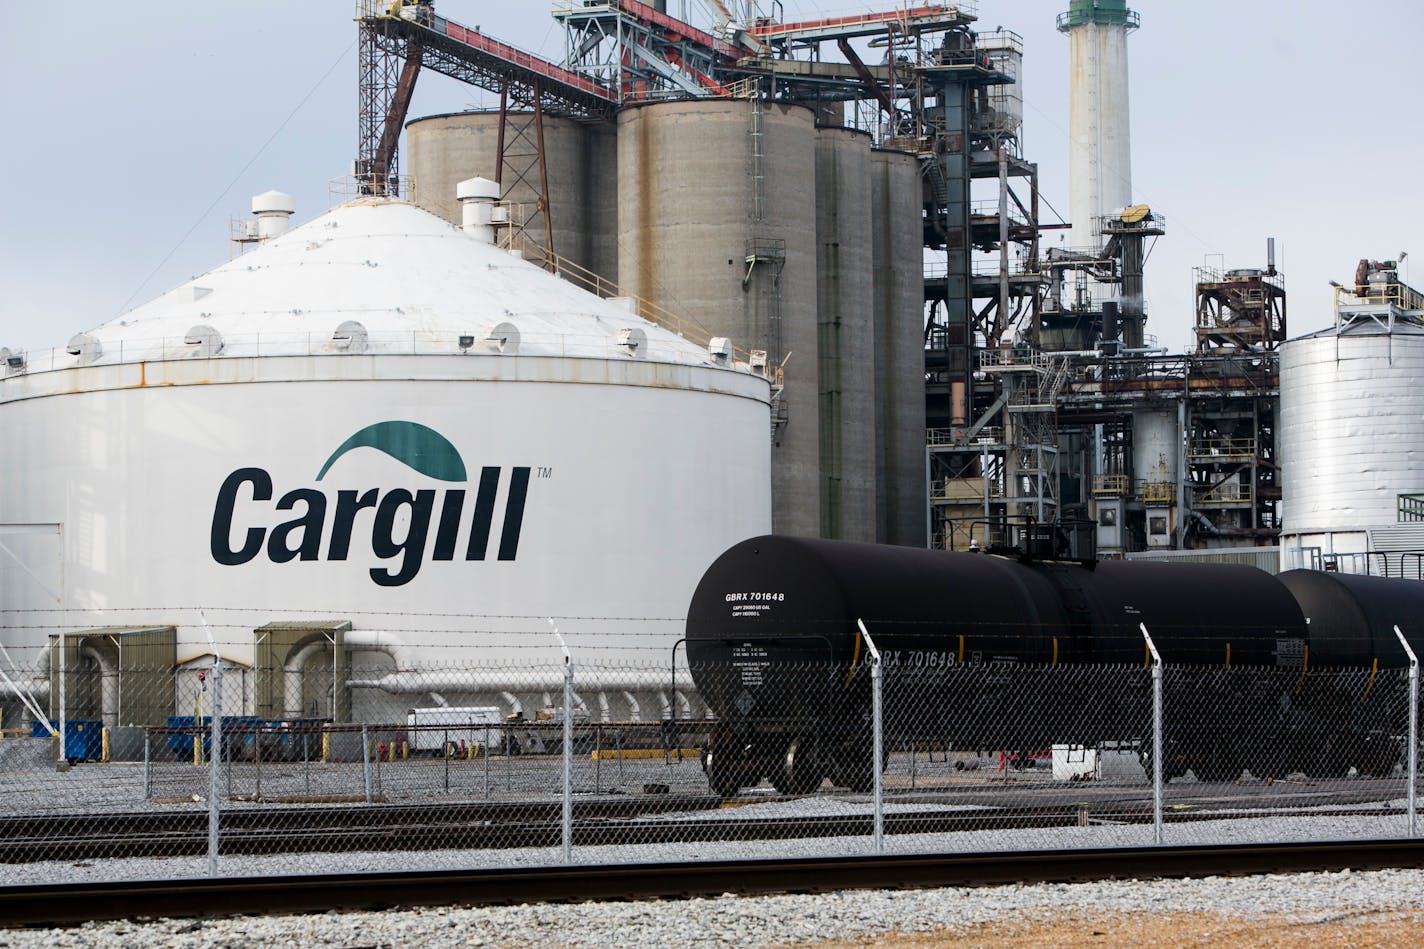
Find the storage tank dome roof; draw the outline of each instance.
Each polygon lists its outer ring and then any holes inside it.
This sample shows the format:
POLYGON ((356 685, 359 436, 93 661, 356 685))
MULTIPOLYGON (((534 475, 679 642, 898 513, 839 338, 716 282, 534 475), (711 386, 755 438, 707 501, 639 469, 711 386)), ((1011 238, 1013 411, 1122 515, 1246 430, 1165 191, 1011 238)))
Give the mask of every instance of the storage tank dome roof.
POLYGON ((385 198, 365 198, 344 204, 89 332, 96 344, 66 361, 62 353, 54 368, 78 364, 130 362, 187 355, 224 356, 304 355, 356 350, 370 354, 450 353, 493 348, 508 352, 511 337, 520 355, 608 358, 646 357, 654 361, 694 365, 729 365, 710 356, 707 348, 636 315, 628 306, 596 296, 407 202, 385 198))

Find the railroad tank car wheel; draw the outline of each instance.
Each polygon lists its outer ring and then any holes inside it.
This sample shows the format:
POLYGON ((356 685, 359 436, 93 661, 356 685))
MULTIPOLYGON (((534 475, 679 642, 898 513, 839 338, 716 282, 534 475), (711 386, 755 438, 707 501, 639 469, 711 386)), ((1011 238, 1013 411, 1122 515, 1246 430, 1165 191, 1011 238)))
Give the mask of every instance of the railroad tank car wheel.
POLYGON ((1194 758, 1191 767, 1199 781, 1215 783, 1234 780, 1240 777, 1243 768, 1239 763, 1235 763, 1235 755, 1218 747, 1202 752, 1199 757, 1194 758))
POLYGON ((807 736, 799 736, 791 740, 772 775, 772 783, 779 793, 790 795, 802 795, 810 793, 820 786, 826 776, 825 767, 819 756, 813 739, 807 736))
POLYGON ((760 780, 759 769, 751 763, 753 748, 746 736, 739 736, 722 722, 715 726, 701 752, 701 764, 712 792, 721 797, 733 797, 743 786, 755 786, 760 780))
MULTIPOLYGON (((874 755, 869 748, 843 748, 836 755, 832 764, 830 776, 834 784, 858 793, 867 793, 874 789, 874 774, 870 764, 870 758, 874 755)), ((887 745, 882 750, 881 772, 888 766, 890 751, 887 745)))
POLYGON ((708 748, 703 751, 703 765, 712 793, 720 797, 732 797, 739 791, 743 784, 744 770, 736 766, 734 756, 708 748))
MULTIPOLYGON (((1170 743, 1169 750, 1163 762, 1163 782, 1185 775, 1189 769, 1189 765, 1179 753, 1173 753, 1170 743)), ((1138 759, 1150 783, 1153 776, 1153 753, 1150 746, 1144 745, 1138 750, 1138 759)))
POLYGON ((1285 744, 1287 737, 1281 734, 1267 737, 1267 747, 1253 753, 1246 769, 1256 778, 1262 780, 1283 780, 1292 770, 1287 763, 1288 750, 1285 744))
POLYGON ((1311 777, 1323 779, 1339 779, 1348 776, 1351 767, 1349 743, 1345 735, 1333 733, 1324 737, 1315 749, 1312 757, 1305 759, 1312 761, 1306 771, 1311 777))
POLYGON ((1401 756, 1401 749, 1397 743, 1387 738, 1376 736, 1368 736, 1360 746, 1355 756, 1357 760, 1356 767, 1361 774, 1371 777, 1387 777, 1392 773, 1401 756))

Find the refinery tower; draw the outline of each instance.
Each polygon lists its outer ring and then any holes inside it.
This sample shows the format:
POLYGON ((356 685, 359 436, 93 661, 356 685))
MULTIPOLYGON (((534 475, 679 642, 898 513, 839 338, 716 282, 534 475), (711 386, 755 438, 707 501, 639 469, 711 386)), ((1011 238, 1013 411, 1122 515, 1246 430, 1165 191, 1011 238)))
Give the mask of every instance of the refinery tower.
POLYGON ((1139 26, 1138 13, 1128 9, 1124 0, 1071 0, 1069 11, 1058 16, 1057 27, 1070 37, 1071 96, 1070 101, 1070 207, 1072 224, 1071 243, 1074 248, 1102 249, 1102 218, 1129 206, 1131 197, 1131 169, 1127 34, 1139 26))

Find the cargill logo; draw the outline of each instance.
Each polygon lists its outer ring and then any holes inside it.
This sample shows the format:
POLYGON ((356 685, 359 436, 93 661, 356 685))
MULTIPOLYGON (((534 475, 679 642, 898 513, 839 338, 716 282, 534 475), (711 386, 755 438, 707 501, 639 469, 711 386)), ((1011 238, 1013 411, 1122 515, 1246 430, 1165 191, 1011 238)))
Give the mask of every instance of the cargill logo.
MULTIPOLYGON (((231 472, 218 491, 209 542, 213 559, 221 565, 244 565, 264 554, 271 562, 348 560, 354 536, 367 540, 375 557, 390 564, 369 569, 372 581, 383 586, 401 586, 416 577, 428 548, 433 561, 453 561, 459 553, 466 561, 484 561, 488 556, 503 468, 481 467, 470 516, 465 518, 467 491, 463 486, 450 488, 336 490, 334 502, 320 487, 297 487, 284 493, 273 506, 273 477, 261 467, 244 467, 231 472), (281 511, 298 512, 298 516, 264 527, 281 511)), ((428 479, 461 485, 469 482, 466 466, 457 449, 440 432, 411 421, 384 421, 359 430, 332 452, 315 476, 319 484, 345 454, 363 448, 380 451, 428 479)), ((528 466, 510 468, 496 555, 499 561, 516 559, 531 470, 528 466)))

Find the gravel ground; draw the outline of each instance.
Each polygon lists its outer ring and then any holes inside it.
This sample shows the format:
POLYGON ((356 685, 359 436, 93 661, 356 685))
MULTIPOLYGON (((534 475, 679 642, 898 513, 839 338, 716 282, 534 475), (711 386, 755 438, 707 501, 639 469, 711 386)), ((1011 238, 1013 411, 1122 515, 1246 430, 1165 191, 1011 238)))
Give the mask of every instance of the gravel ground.
POLYGON ((98 923, 62 930, 0 931, 0 945, 21 949, 45 947, 179 947, 353 946, 492 947, 809 946, 835 939, 843 945, 886 944, 905 947, 946 944, 1001 945, 1006 938, 1036 944, 1091 945, 1307 945, 1303 942, 1248 940, 1252 933, 1321 936, 1323 926, 1354 925, 1355 945, 1415 945, 1418 941, 1382 942, 1362 922, 1380 922, 1378 913, 1401 925, 1401 938, 1417 925, 1424 907, 1424 870, 1395 870, 1362 873, 1306 874, 1174 881, 1114 882, 910 891, 864 891, 754 898, 726 896, 682 901, 432 909, 378 913, 331 913, 306 916, 98 923))
MULTIPOLYGON (((884 944, 903 949, 945 944, 1000 946, 1004 939, 1057 946, 1220 945, 1315 947, 1321 944, 1416 946, 1419 918, 1424 910, 1424 870, 1245 878, 913 891, 861 891, 813 896, 478 908, 436 908, 378 913, 333 913, 291 917, 96 923, 64 930, 0 930, 0 947, 81 946, 251 947, 276 945, 307 946, 787 946, 884 944)), ((263 858, 223 857, 219 871, 225 875, 280 874, 547 865, 559 862, 558 849, 506 851, 432 851, 416 853, 297 854, 263 858)), ((1405 817, 1382 812, 1404 802, 1379 802, 1380 816, 1333 817, 1324 815, 1242 819, 1223 806, 1219 819, 1168 824, 1165 842, 1172 844, 1387 838, 1407 833, 1405 817)), ((1099 826, 890 836, 886 848, 898 852, 986 852, 1043 848, 1151 845, 1150 825, 1099 826)), ((871 853, 871 840, 860 837, 822 840, 684 844, 576 849, 579 864, 871 853)), ((46 862, 7 868, 6 882, 187 878, 206 874, 205 859, 46 862)), ((780 818, 869 812, 867 801, 830 798, 753 804, 735 809, 735 816, 780 818)), ((938 809, 932 805, 891 803, 886 812, 938 809)))

